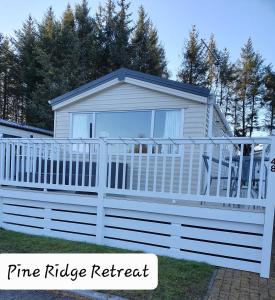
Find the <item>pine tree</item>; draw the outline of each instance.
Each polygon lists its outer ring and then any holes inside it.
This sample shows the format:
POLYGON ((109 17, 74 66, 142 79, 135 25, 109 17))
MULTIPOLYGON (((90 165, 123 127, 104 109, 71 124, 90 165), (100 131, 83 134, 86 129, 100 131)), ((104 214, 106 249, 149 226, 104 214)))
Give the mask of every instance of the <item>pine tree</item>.
POLYGON ((259 128, 259 110, 262 106, 263 86, 263 60, 261 56, 253 50, 252 40, 249 38, 247 42, 244 46, 241 51, 241 57, 237 63, 236 76, 237 79, 235 88, 236 96, 236 101, 238 101, 241 108, 241 114, 240 112, 237 117, 241 119, 240 124, 235 130, 235 134, 239 136, 252 136, 259 128))
POLYGON ((0 118, 7 119, 22 122, 24 118, 24 104, 20 92, 20 80, 18 76, 18 62, 15 54, 12 48, 8 37, 4 37, 0 34, 0 118))
POLYGON ((13 43, 15 48, 18 61, 18 65, 21 89, 21 94, 24 100, 25 104, 25 119, 27 124, 31 124, 33 112, 32 111, 32 94, 35 89, 37 84, 41 81, 41 77, 39 74, 40 65, 38 64, 37 39, 37 31, 33 20, 30 15, 26 21, 24 22, 21 30, 16 31, 16 35, 13 43))
POLYGON ((31 99, 32 99, 31 105, 32 117, 30 121, 30 125, 34 125, 39 127, 51 129, 53 128, 53 114, 50 106, 48 103, 49 100, 65 92, 66 83, 66 79, 63 78, 62 55, 59 43, 60 41, 61 24, 56 20, 52 8, 50 7, 41 23, 38 26, 37 59, 39 66, 39 75, 41 79, 32 93, 31 99))
POLYGON ((206 82, 205 86, 214 91, 216 90, 218 83, 218 79, 219 73, 218 75, 219 69, 219 55, 215 39, 213 34, 211 34, 208 46, 206 58, 206 62, 205 62, 207 67, 206 78, 206 82))
POLYGON ((95 15, 94 21, 95 27, 95 43, 97 50, 97 51, 95 59, 95 63, 96 77, 99 77, 105 74, 106 74, 106 66, 104 65, 107 65, 106 60, 105 42, 104 29, 104 20, 103 16, 104 12, 103 8, 100 4, 95 15))
POLYGON ((99 66, 97 62, 97 58, 100 54, 98 43, 96 35, 96 26, 95 21, 90 15, 90 9, 88 6, 87 0, 83 0, 81 4, 76 5, 75 10, 76 34, 77 32, 79 47, 79 67, 81 71, 79 79, 83 83, 95 79, 97 76, 97 70, 99 66))
POLYGON ((234 97, 234 83, 236 78, 235 73, 235 66, 230 61, 229 51, 225 48, 222 52, 219 53, 219 72, 220 72, 218 85, 218 89, 216 94, 217 96, 217 102, 219 105, 229 123, 234 122, 234 115, 233 113, 235 108, 233 99, 234 97))
POLYGON ((206 76, 207 72, 206 56, 206 52, 202 43, 199 37, 199 32, 194 25, 189 35, 189 38, 184 48, 183 53, 183 58, 182 63, 177 75, 179 81, 200 86, 205 86, 207 82, 206 76))
POLYGON ((146 71, 148 67, 149 49, 149 38, 150 26, 150 21, 147 17, 147 16, 143 7, 141 6, 139 9, 138 15, 138 19, 135 30, 134 29, 133 36, 131 41, 132 55, 132 68, 139 71, 144 72, 146 71))
POLYGON ((271 134, 271 130, 275 128, 274 120, 275 116, 275 72, 273 71, 271 66, 270 65, 266 67, 264 78, 265 89, 265 93, 264 98, 266 110, 265 117, 265 127, 271 134))
POLYGON ((59 52, 59 70, 63 79, 63 88, 64 92, 71 90, 77 87, 82 83, 80 78, 82 71, 80 68, 79 63, 80 54, 79 51, 79 42, 78 37, 76 31, 76 26, 75 21, 74 14, 69 4, 63 14, 61 21, 61 27, 60 36, 58 36, 57 44, 59 52))
POLYGON ((112 55, 115 41, 115 21, 116 17, 115 6, 113 0, 108 0, 104 8, 100 6, 98 11, 96 15, 96 24, 97 32, 98 44, 100 48, 100 57, 98 57, 98 60, 100 68, 98 72, 98 76, 106 74, 114 70, 115 68, 112 55))
POLYGON ((260 110, 263 105, 264 89, 264 70, 263 63, 264 61, 262 57, 259 53, 255 53, 255 55, 253 63, 253 73, 252 73, 250 89, 248 94, 251 100, 250 109, 249 113, 248 114, 249 134, 250 138, 255 132, 259 130, 263 130, 264 129, 260 126, 259 113, 260 110))
POLYGON ((138 13, 138 20, 133 35, 131 42, 132 53, 131 66, 134 70, 137 70, 146 73, 159 76, 168 77, 167 62, 165 57, 165 53, 164 49, 160 43, 156 29, 154 28, 143 7, 141 6, 138 13))
POLYGON ((159 39, 157 31, 152 25, 150 30, 149 37, 149 54, 150 52, 149 61, 149 68, 148 73, 167 78, 169 77, 169 75, 167 67, 167 62, 164 48, 159 41, 159 39))
POLYGON ((99 7, 95 20, 98 52, 97 58, 98 76, 103 75, 121 67, 130 67, 130 46, 129 41, 132 30, 131 21, 131 14, 128 12, 130 4, 123 0, 119 0, 117 8, 113 0, 108 0, 104 7, 99 7))
POLYGON ((131 33, 133 29, 130 24, 132 22, 130 18, 131 14, 128 13, 130 3, 126 3, 125 0, 119 0, 118 5, 118 11, 115 16, 114 33, 114 43, 110 53, 113 65, 115 69, 122 67, 130 67, 130 46, 129 41, 131 33))
POLYGON ((9 109, 8 105, 9 105, 9 91, 8 85, 10 80, 9 71, 11 63, 11 56, 9 42, 7 38, 3 38, 1 35, 0 40, 0 92, 0 97, 1 103, 0 108, 1 118, 6 119, 10 116, 8 116, 9 109))

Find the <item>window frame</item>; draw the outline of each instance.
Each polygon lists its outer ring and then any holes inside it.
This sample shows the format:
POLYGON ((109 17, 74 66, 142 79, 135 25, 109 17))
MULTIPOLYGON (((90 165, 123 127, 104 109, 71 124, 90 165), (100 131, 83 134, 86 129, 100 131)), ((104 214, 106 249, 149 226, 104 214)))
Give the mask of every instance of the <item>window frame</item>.
POLYGON ((95 125, 96 119, 96 114, 99 113, 121 113, 126 112, 124 113, 131 112, 151 112, 150 134, 150 138, 154 138, 155 120, 155 115, 156 111, 172 111, 179 110, 181 114, 181 118, 180 127, 181 136, 178 138, 183 138, 184 134, 184 126, 185 118, 184 114, 185 108, 162 108, 158 109, 149 109, 133 110, 129 110, 109 111, 102 111, 82 112, 70 112, 70 138, 73 138, 73 115, 76 114, 91 114, 92 116, 92 137, 90 138, 96 138, 95 134, 96 130, 96 123, 95 125))

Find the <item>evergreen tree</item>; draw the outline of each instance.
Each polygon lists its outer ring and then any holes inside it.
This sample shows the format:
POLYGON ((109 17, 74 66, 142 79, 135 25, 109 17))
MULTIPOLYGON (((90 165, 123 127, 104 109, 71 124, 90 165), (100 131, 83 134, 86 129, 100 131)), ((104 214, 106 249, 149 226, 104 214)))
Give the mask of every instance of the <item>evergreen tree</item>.
POLYGON ((143 7, 142 6, 139 8, 138 19, 133 35, 131 42, 132 54, 132 60, 131 67, 136 70, 154 75, 165 77, 168 77, 167 62, 165 57, 165 53, 164 49, 160 43, 156 29, 154 28, 143 7))
POLYGON ((65 11, 61 20, 61 28, 60 35, 57 40, 58 56, 59 59, 58 64, 59 70, 63 79, 63 85, 62 87, 64 92, 71 90, 77 87, 82 83, 80 77, 82 73, 79 64, 80 53, 79 52, 79 42, 78 37, 76 31, 76 26, 75 21, 74 14, 69 4, 65 11))
POLYGON ((132 20, 130 18, 131 14, 128 12, 130 4, 123 0, 119 0, 117 8, 113 0, 108 0, 104 8, 100 6, 95 18, 98 53, 97 58, 98 76, 103 75, 121 67, 130 67, 130 46, 129 41, 132 30, 131 24, 132 20))
POLYGON ((149 54, 150 52, 149 61, 149 69, 147 72, 151 74, 167 78, 169 77, 169 75, 167 67, 167 62, 164 48, 159 41, 157 30, 152 25, 149 34, 149 54))
POLYGON ((219 74, 218 75, 219 69, 219 55, 215 39, 213 34, 211 34, 210 39, 208 45, 208 49, 206 57, 206 62, 205 62, 207 67, 206 78, 206 82, 205 86, 214 91, 216 90, 218 84, 219 74))
POLYGON ((251 82, 249 92, 248 94, 250 99, 251 99, 250 104, 250 108, 247 119, 249 130, 249 136, 251 137, 256 131, 265 129, 260 126, 259 112, 262 106, 263 106, 264 88, 264 68, 263 63, 264 61, 262 57, 259 53, 255 53, 255 55, 253 63, 253 72, 251 78, 251 82))
POLYGON ((115 5, 113 0, 108 0, 104 8, 100 6, 96 16, 96 23, 98 43, 100 50, 101 54, 99 58, 99 64, 100 68, 98 72, 98 76, 106 74, 114 70, 115 68, 112 55, 114 47, 115 41, 115 28, 116 18, 115 5))
POLYGON ((38 63, 37 59, 38 55, 37 48, 37 31, 33 20, 30 15, 29 18, 24 22, 21 30, 16 31, 16 35, 13 41, 15 48, 18 61, 18 67, 19 71, 18 74, 20 79, 21 91, 21 96, 23 97, 25 104, 25 120, 27 124, 31 124, 33 115, 32 108, 32 94, 35 89, 37 84, 41 81, 41 77, 39 74, 40 65, 38 63))
POLYGON ((129 44, 130 35, 133 30, 130 24, 132 22, 130 18, 131 14, 128 13, 130 3, 126 3, 125 0, 119 0, 118 5, 118 11, 115 16, 114 33, 114 43, 110 53, 113 65, 115 69, 122 67, 130 67, 130 42, 129 44))
POLYGON ((147 16, 143 7, 141 6, 139 9, 138 15, 138 19, 133 35, 131 42, 132 54, 132 68, 139 71, 144 72, 146 71, 148 67, 149 47, 149 38, 150 26, 150 21, 147 17, 147 16))
POLYGON ((81 4, 76 5, 75 11, 76 31, 78 37, 79 49, 79 67, 81 71, 79 75, 81 83, 84 83, 91 80, 95 79, 97 76, 97 69, 99 68, 99 64, 97 63, 97 59, 100 55, 99 47, 96 35, 96 26, 95 21, 90 15, 90 10, 88 6, 87 0, 83 0, 81 4))
POLYGON ((200 86, 205 86, 207 82, 206 75, 207 73, 206 54, 204 47, 199 37, 199 32, 194 25, 189 35, 189 38, 187 42, 183 51, 183 58, 182 63, 177 75, 179 81, 200 86))
POLYGON ((229 51, 225 48, 222 52, 219 53, 219 78, 217 94, 217 102, 220 106, 220 107, 229 123, 232 123, 234 119, 234 115, 233 113, 235 108, 233 98, 234 100, 234 83, 236 78, 235 73, 235 66, 230 61, 229 51))
POLYGON ((249 38, 247 42, 244 46, 241 51, 241 57, 237 64, 236 74, 237 76, 235 90, 236 95, 239 106, 241 110, 237 117, 241 119, 239 123, 238 127, 235 128, 235 134, 238 136, 252 136, 255 131, 259 130, 259 110, 262 106, 263 86, 263 60, 261 56, 253 50, 252 40, 249 38))
POLYGON ((38 44, 37 49, 38 55, 37 59, 39 66, 39 75, 42 79, 37 84, 35 89, 32 93, 31 102, 32 117, 30 124, 44 128, 53 129, 53 114, 50 106, 48 103, 49 100, 65 92, 66 82, 66 78, 63 78, 62 57, 61 49, 59 45, 60 41, 61 24, 56 20, 52 8, 49 8, 43 20, 38 26, 38 44))
POLYGON ((274 120, 275 116, 275 72, 273 71, 271 66, 270 65, 266 68, 264 77, 265 91, 264 99, 266 108, 265 119, 265 127, 271 134, 271 130, 275 128, 274 120))
POLYGON ((105 33, 104 26, 105 28, 104 21, 104 11, 103 6, 99 5, 95 18, 95 29, 96 43, 98 51, 96 58, 96 77, 99 77, 107 73, 109 68, 108 67, 109 61, 107 61, 107 58, 108 54, 105 48, 106 41, 105 37, 105 33))
POLYGON ((7 119, 22 122, 24 119, 24 104, 20 92, 20 80, 18 76, 18 62, 10 43, 9 39, 0 35, 0 118, 7 119))
MULTIPOLYGON (((139 8, 137 21, 133 29, 131 15, 129 11, 130 3, 125 0, 117 0, 117 6, 113 0, 107 0, 104 7, 100 6, 95 16, 91 16, 87 0, 83 0, 80 4, 76 5, 74 10, 68 5, 61 18, 57 20, 51 7, 41 22, 35 24, 31 17, 24 22, 22 28, 17 31, 12 43, 0 34, 0 117, 15 120, 33 125, 51 129, 53 125, 53 115, 48 100, 75 88, 88 81, 95 79, 120 67, 128 67, 143 72, 168 78, 167 63, 164 49, 159 40, 158 33, 142 7, 139 8)), ((274 100, 275 96, 274 79, 274 72, 270 66, 264 70, 263 60, 260 54, 254 51, 251 39, 246 43, 242 49, 240 58, 236 64, 231 63, 228 50, 224 49, 221 53, 217 48, 215 38, 211 35, 207 50, 200 39, 198 30, 193 26, 183 51, 183 57, 180 69, 177 75, 179 80, 187 83, 208 87, 216 92, 218 102, 227 119, 232 125, 236 136, 251 136, 263 126, 264 131, 271 129, 274 117, 274 100), (217 65, 217 57, 219 62, 219 69, 217 65), (264 108, 265 114, 260 113, 264 108)))

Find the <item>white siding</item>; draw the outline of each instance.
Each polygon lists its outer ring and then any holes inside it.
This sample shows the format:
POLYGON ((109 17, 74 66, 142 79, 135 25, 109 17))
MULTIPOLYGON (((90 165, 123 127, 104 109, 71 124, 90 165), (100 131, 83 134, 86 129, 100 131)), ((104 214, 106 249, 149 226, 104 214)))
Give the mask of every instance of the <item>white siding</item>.
POLYGON ((184 119, 184 135, 187 136, 198 137, 205 136, 206 116, 206 111, 207 105, 178 97, 169 95, 144 88, 139 87, 126 83, 121 83, 121 84, 105 90, 94 95, 83 99, 74 103, 58 109, 55 113, 55 137, 59 138, 68 137, 70 136, 70 112, 77 112, 110 111, 138 110, 153 109, 178 108, 185 108, 184 119))
POLYGON ((223 122, 221 118, 216 110, 217 109, 214 109, 213 124, 213 136, 215 137, 228 136, 229 134, 229 133, 223 122))
POLYGON ((231 127, 227 121, 225 117, 218 104, 215 104, 214 107, 213 126, 213 136, 219 136, 217 137, 226 136, 233 136, 233 133, 231 127))

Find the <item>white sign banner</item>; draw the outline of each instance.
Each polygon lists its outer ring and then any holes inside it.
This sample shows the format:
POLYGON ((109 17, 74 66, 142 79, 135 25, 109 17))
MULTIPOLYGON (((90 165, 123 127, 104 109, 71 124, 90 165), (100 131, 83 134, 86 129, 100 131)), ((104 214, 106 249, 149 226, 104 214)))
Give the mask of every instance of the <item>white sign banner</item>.
POLYGON ((69 289, 110 290, 148 290, 155 289, 158 284, 158 259, 156 255, 152 254, 0 254, 0 289, 5 290, 65 290, 69 289))

